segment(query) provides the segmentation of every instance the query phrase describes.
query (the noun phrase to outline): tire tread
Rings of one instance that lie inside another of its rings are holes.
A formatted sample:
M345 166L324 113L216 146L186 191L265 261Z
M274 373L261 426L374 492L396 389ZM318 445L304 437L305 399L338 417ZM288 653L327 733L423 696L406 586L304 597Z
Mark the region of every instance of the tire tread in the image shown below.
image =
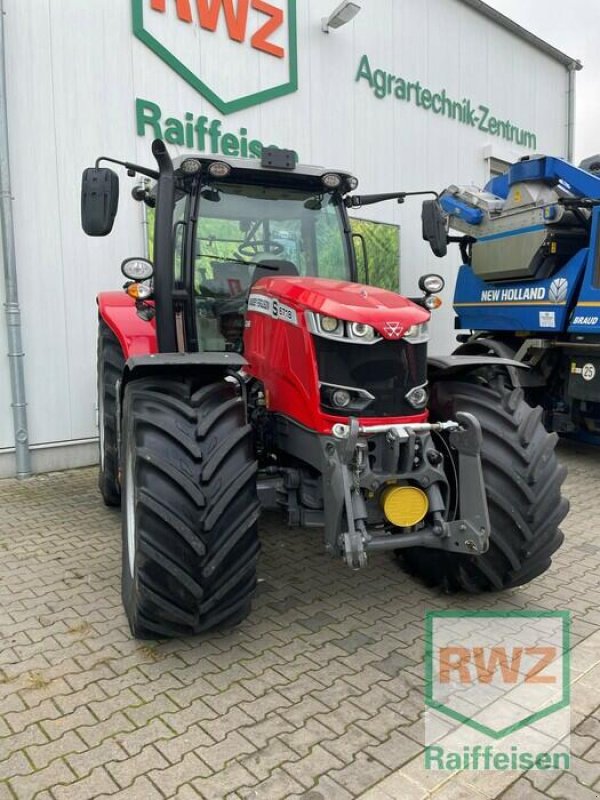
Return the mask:
M137 491L136 514L137 553L135 565L136 581L129 576L125 514L123 540L123 599L133 634L139 638L173 637L196 634L222 624L238 622L248 613L256 584L256 564L260 547L257 532L259 508L256 486L257 466L253 455L251 427L246 423L244 406L235 384L223 381L199 387L193 379L176 380L156 378L138 379L127 386L124 413L127 436L134 437Z
M491 524L490 545L486 554L474 556L414 548L398 552L410 571L421 577L430 585L442 585L448 592L461 590L472 593L503 590L519 586L543 573L551 565L551 557L562 544L563 536L559 526L569 510L569 503L560 493L567 470L558 463L555 451L556 437L546 432L542 424L541 409L528 406L521 389L509 389L500 379L491 386L463 380L451 380L434 383L432 397L432 418L437 419L453 417L458 410L473 413L481 424L483 436L481 459Z

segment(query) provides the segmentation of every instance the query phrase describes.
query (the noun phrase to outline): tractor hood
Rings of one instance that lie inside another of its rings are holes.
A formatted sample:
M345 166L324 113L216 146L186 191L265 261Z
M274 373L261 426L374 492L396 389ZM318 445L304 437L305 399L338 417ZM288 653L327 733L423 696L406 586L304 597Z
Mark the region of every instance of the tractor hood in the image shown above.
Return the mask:
M430 312L398 294L388 290L350 282L320 278L277 277L259 279L250 290L252 295L264 294L289 305L298 311L306 310L352 322L359 322L371 325L386 339L396 339L412 326L429 320Z

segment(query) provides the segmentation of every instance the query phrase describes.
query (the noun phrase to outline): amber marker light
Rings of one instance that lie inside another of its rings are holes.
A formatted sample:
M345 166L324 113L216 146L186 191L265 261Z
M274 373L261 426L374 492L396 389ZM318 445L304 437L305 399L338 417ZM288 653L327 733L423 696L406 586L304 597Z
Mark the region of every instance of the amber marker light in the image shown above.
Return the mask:
M151 297L152 291L151 287L146 284L140 283L133 283L127 286L126 291L129 296L136 300L145 300Z

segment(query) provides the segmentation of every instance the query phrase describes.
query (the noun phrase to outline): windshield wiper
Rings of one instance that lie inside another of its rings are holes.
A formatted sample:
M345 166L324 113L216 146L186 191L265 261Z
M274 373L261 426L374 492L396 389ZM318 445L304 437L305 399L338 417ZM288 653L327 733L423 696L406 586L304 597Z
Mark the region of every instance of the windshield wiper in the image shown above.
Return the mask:
M243 261L243 260L202 253L196 254L196 258L209 258L220 261L249 266L261 267L269 270L278 271L279 267L260 262L248 261Z

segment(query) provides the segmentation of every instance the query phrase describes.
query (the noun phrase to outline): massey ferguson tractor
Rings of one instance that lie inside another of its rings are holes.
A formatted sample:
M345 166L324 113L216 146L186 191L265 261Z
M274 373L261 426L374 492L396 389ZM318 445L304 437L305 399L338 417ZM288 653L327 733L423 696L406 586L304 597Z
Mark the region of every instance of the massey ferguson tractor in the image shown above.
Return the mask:
M444 280L433 274L420 279L421 297L411 300L357 281L357 260L347 209L385 200L402 201L407 193L356 196L357 180L347 172L297 165L293 152L264 149L261 161L193 155L171 159L162 141L152 145L157 169L101 157L82 177L82 224L87 235L104 236L111 232L118 205L118 176L98 162L111 161L146 179L132 191L134 198L154 209L153 261L132 257L123 262L124 289L99 295L98 381L100 446L100 488L106 504L122 507L122 596L132 633L141 639L180 636L239 621L248 614L255 586L259 543L257 525L261 508L280 509L291 526L323 528L325 551L354 569L365 567L369 553L388 550L401 554L410 571L447 590L496 591L524 584L546 570L563 537L559 527L568 507L560 489L565 473L554 455L556 436L545 432L540 416L507 381L507 370L521 369L517 362L484 354L427 358L428 325ZM426 204L423 225L434 248L446 243L446 228Z

